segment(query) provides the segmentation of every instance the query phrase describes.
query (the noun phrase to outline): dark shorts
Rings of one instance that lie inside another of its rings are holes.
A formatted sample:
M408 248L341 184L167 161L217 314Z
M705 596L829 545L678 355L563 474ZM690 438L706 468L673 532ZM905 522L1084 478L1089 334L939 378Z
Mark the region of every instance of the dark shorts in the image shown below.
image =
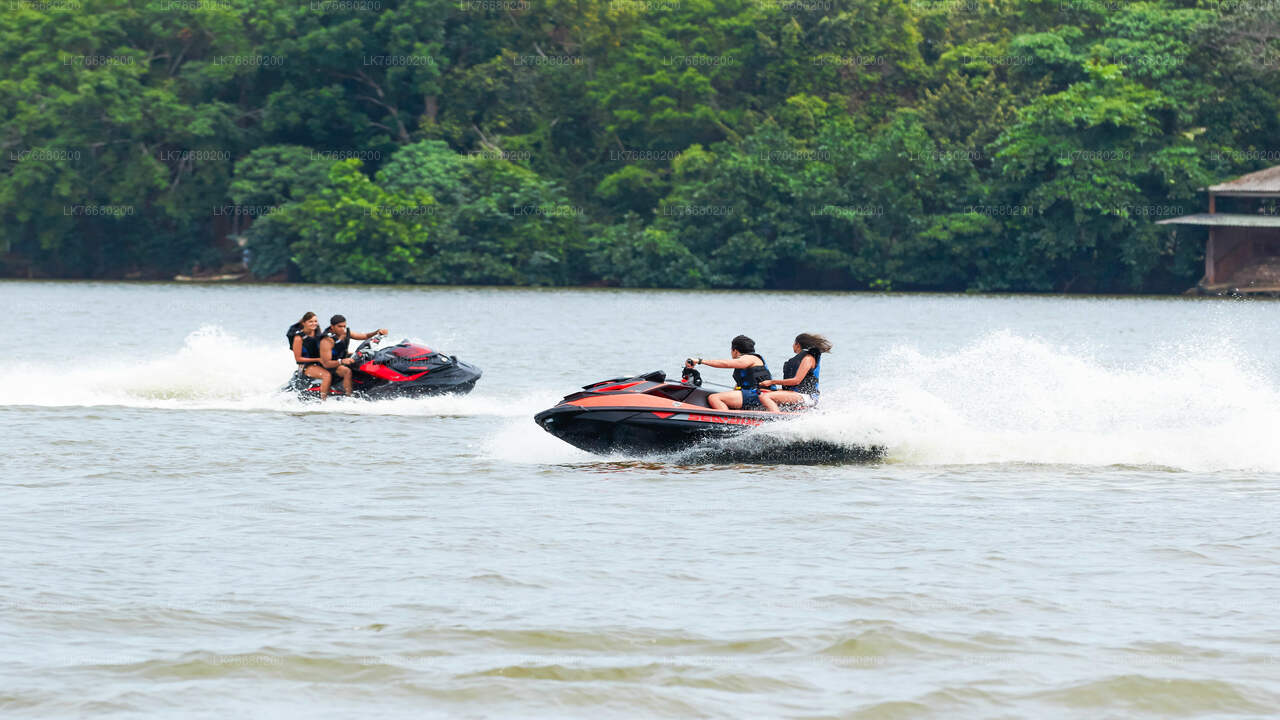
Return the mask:
M747 410L762 409L763 405L760 403L758 390L741 390L742 402L742 409Z

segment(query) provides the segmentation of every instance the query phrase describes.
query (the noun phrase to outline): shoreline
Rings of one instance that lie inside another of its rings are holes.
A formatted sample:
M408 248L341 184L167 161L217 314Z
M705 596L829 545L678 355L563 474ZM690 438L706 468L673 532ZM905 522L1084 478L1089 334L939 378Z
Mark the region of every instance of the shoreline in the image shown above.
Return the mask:
M1198 285L1181 292L1159 293L1095 293L1048 291L881 290L851 290L772 288L707 288L629 287L590 285L488 285L317 283L250 279L232 276L224 280L191 278L187 276L177 276L173 279L101 278L46 278L0 277L0 283L137 285L141 286L170 285L180 287L270 287L335 288L438 291L447 290L487 290L541 292L570 291L648 293L723 294L727 293L781 295L793 294L835 296L860 295L883 297L903 296L908 297L936 296L947 297L1052 299L1152 299L1193 301L1204 300L1280 300L1280 287L1246 289L1217 286L1210 288Z

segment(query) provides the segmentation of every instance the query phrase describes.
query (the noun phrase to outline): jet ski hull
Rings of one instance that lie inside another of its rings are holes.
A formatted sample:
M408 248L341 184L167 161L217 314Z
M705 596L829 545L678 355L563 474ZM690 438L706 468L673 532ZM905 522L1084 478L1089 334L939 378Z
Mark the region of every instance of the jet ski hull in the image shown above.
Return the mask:
M623 451L645 453L679 451L712 440L728 437L768 421L751 417L743 413L728 414L712 413L702 409L692 412L673 412L634 407L598 408L585 409L570 404L557 406L538 413L534 419L541 427L562 440L585 451L601 454Z
M474 374L451 379L445 378L432 378L431 381L399 383L376 379L357 378L353 379L353 396L369 400L424 397L455 394L462 395L471 393L480 377L478 369ZM296 393L301 399L320 400L320 387L318 382L298 371L281 391ZM330 396L343 396L342 383L336 380L331 384Z
M664 373L657 371L641 376L610 380L583 387L583 391L566 396L559 404L535 415L534 421L547 432L582 450L597 454L627 453L639 455L681 453L685 459L737 462L788 462L809 463L877 461L883 457L883 448L872 446L847 446L818 441L793 441L766 435L743 439L751 442L738 442L733 439L751 429L792 418L798 413L773 413L754 411L711 409L708 400L710 393L686 382L666 382Z
M480 368L451 356L405 341L395 346L365 353L358 352L352 375L354 397L372 400L398 398L410 398L454 394L466 394L472 391L482 375ZM301 399L320 399L320 381L305 375L299 369L281 390L294 393ZM342 396L342 383L335 379L330 388L330 396Z

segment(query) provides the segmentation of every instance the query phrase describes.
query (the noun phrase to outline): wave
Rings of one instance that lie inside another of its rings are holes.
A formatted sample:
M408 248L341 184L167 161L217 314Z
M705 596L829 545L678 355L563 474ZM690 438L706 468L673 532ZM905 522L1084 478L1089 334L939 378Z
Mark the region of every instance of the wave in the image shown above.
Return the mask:
M872 362L852 385L824 394L822 410L775 427L761 428L758 434L776 441L819 441L849 447L885 447L888 462L933 465L1002 464L1041 464L1095 466L1133 466L1195 470L1280 470L1280 446L1274 442L1274 428L1280 426L1280 393L1258 364L1246 356L1225 354L1211 345L1158 348L1151 355L1120 366L1107 364L1085 352L1054 347L1040 340L997 331L955 352L930 355L901 345Z
M106 357L66 362L55 356L50 364L23 363L3 368L5 381L0 387L0 404L45 407L114 406L140 408L248 411L319 412L378 415L470 416L481 415L510 416L534 414L546 400L537 396L498 397L479 394L393 400L307 403L279 389L296 369L285 349L239 339L216 326L205 326L187 336L182 347L175 352L147 358Z
M866 461L865 450L882 449L886 463L919 465L1034 464L1081 466L1129 466L1197 471L1220 470L1280 471L1280 444L1274 443L1274 428L1280 426L1280 392L1260 361L1241 353L1225 353L1220 343L1150 348L1148 354L1119 363L1102 361L1087 350L1060 347L1002 330L982 337L957 350L927 353L905 344L868 359L849 379L828 377L821 409L785 423L771 424L696 454L668 457L669 462L786 462L797 448L819 448L830 462ZM294 368L283 348L242 340L213 325L192 332L177 351L139 359L107 357L87 365L73 359L1 367L0 404L48 407L91 406L424 416L489 416L507 419L486 437L490 457L520 463L574 463L594 460L541 431L529 419L578 383L545 381L514 396L479 389L470 395L363 402L304 403L278 389Z

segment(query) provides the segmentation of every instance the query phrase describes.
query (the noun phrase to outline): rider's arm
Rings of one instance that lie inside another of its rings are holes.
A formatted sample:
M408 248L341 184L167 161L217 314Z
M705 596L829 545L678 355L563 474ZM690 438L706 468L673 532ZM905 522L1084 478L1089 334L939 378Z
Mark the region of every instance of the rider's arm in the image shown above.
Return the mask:
M796 376L791 378L762 381L761 385L790 387L798 385L804 380L815 363L812 356L806 356L801 361Z
M311 358L306 358L302 357L301 352L303 341L301 336L295 336L293 339L292 346L295 362L301 364L315 362L315 360Z
M738 358L720 359L698 359L699 363L711 367L727 369L738 369L750 367L754 364L755 358L749 355L744 355Z
M380 328L380 329L366 333L350 332L350 336L354 339L359 340L364 340L376 336L385 335L389 332L384 328Z
M324 337L319 344L320 364L327 369L333 369L337 367L341 364L338 360L333 359L333 355L334 341L328 337Z

